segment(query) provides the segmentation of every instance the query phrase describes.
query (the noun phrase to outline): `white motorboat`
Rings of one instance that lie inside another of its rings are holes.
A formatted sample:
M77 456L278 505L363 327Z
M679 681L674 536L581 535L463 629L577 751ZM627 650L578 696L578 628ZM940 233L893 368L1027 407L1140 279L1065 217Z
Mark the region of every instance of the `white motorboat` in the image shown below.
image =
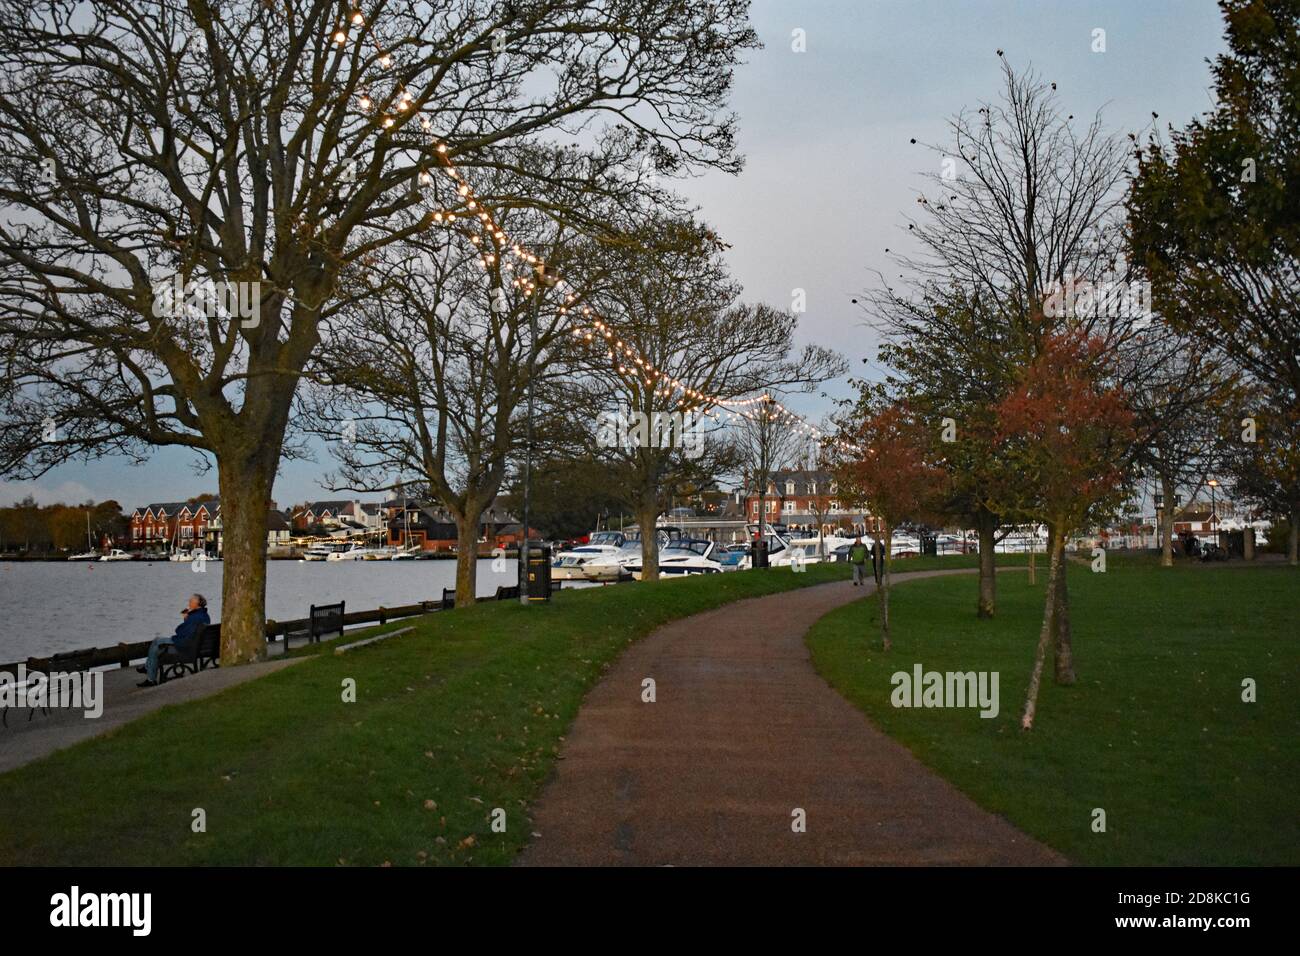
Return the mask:
M302 561L326 561L335 551L335 549L327 545L316 544L309 547L303 552Z
M111 549L109 553L100 556L98 560L102 562L121 561L130 561L134 559L134 555L119 549Z
M417 546L403 550L397 550L388 558L393 561L410 560L415 560L423 549Z
M338 550L334 551L327 556L326 561L333 562L359 560L365 559L368 554L372 553L370 549L359 543L355 543L344 550Z
M397 547L387 546L369 549L363 555L363 560L392 560L399 553Z
M199 549L195 549L193 553L183 550L177 550L170 555L169 560L173 562L190 562L199 554Z
M625 535L620 532L600 531L589 535L587 544L577 546L557 553L553 559L551 575L553 580L588 580L585 571L587 563L606 565L624 554L624 547L627 540Z
M658 568L660 578L681 577L702 574L722 573L721 563L713 556L716 548L715 543L707 540L682 538L674 541L659 551ZM639 557L627 566L634 579L641 580L643 575L643 563Z

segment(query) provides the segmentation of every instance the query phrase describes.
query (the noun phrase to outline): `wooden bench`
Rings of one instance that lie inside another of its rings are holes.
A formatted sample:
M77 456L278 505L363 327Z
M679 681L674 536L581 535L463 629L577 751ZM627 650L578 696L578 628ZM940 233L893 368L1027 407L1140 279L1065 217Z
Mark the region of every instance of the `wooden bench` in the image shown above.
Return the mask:
M59 653L47 658L29 658L27 663L28 679L21 685L29 693L34 686L45 683L48 691L48 681L53 675L89 671L99 651L95 648ZM42 705L28 705L28 722L32 720L37 709L41 710L43 715L48 716L49 708L43 702ZM7 726L7 708L0 708L0 726Z
M159 668L159 684L170 678L179 678L188 673L196 673L210 664L219 667L220 647L220 624L209 624L204 627L203 631L182 650L172 645L161 648L158 660Z
M336 633L341 636L343 632L345 601L337 604L311 606L308 619L309 624L308 629L284 633L285 650L288 651L291 638L306 637L309 643L319 642L322 637Z

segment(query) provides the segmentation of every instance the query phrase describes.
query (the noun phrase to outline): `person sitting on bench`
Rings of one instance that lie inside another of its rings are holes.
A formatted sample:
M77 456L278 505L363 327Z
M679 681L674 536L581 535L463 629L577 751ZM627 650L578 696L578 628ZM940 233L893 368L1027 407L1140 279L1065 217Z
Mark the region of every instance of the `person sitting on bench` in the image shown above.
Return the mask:
M137 668L138 672L146 674L146 679L138 684L139 687L149 687L157 685L159 655L164 647L188 647L190 641L197 640L202 631L210 623L206 599L203 595L195 593L190 596L187 607L182 610L183 623L177 627L172 637L159 637L154 639L149 647L146 664Z

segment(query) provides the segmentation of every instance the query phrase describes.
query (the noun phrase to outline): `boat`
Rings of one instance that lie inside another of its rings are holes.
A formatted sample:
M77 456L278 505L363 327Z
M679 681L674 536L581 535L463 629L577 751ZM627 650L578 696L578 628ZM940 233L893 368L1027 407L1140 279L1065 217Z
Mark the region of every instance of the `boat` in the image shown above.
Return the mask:
M363 560L392 560L399 553L397 548L390 546L381 547L369 549L362 555Z
M134 555L119 549L111 549L110 552L99 557L99 561L103 562L120 561L129 561L134 560Z
M173 562L190 562L196 558L201 553L200 549L196 549L192 552L181 550L174 551L170 556L169 560Z
M589 535L587 543L558 552L552 560L551 576L553 580L588 580L584 568L588 563L609 564L622 555L627 539L623 532L599 531ZM612 579L617 580L616 573Z
M722 573L722 565L714 555L716 544L709 540L680 538L674 541L660 551L658 558L658 571L661 578L683 577L704 574ZM634 580L642 580L643 564L639 557L635 562L627 566Z
M88 509L86 513L87 525L87 541L88 551L70 556L68 561L90 561L97 560L100 556L99 552L95 549L92 540L90 525L90 512Z
M423 549L417 546L401 550L397 550L388 558L393 561L408 560L415 560Z
M344 550L335 550L327 556L326 560L332 562L358 560L362 560L372 551L359 543L355 543Z
M306 549L303 553L301 561L326 561L334 553L336 549L329 545L319 544L315 544Z

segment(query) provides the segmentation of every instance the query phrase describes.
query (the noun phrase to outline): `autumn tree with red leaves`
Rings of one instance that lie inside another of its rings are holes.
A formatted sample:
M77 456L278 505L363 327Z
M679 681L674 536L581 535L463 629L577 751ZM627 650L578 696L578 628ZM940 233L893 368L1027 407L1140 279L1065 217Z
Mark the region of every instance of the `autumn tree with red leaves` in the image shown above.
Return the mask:
M1122 390L1107 384L1101 359L1105 344L1077 333L1066 333L1045 338L1044 349L998 407L998 442L1001 452L1014 462L1019 479L1008 491L1007 507L1045 522L1050 530L1050 565L1043 619L1021 723L1024 730L1032 728L1048 642L1055 632L1058 682L1073 683L1073 666L1068 627L1060 627L1058 616L1067 613L1058 600L1065 572L1064 545L1070 533L1091 524L1123 503L1134 437L1133 416Z
M907 402L887 400L881 391L867 388L853 410L839 420L839 432L826 443L832 473L837 484L837 495L842 499L862 506L881 519L882 528L872 534L884 547L884 570L881 589L882 647L887 652L891 647L889 620L890 555L893 530L902 522L929 518L943 487L944 473L933 457L933 447L924 422Z

